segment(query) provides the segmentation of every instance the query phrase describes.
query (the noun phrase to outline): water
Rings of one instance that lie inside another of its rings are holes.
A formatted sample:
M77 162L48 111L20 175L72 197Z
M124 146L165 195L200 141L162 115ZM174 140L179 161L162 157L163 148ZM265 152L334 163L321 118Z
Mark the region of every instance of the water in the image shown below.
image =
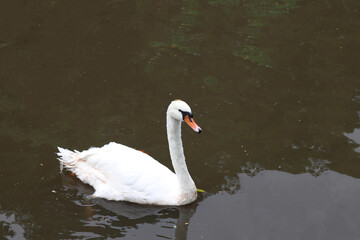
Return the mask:
M360 22L358 1L269 1L88 1L84 2L62 1L2 1L0 9L0 220L0 237L7 239L303 239L358 239L360 214L359 192L360 184L360 106L359 33ZM198 187L205 190L195 203L182 207L153 207L87 198L93 190L68 174L61 174L55 153L57 146L80 150L114 141L145 151L171 169L165 130L165 111L170 101L179 98L185 100L192 108L196 121L203 129L201 136L184 126L183 139L188 168Z

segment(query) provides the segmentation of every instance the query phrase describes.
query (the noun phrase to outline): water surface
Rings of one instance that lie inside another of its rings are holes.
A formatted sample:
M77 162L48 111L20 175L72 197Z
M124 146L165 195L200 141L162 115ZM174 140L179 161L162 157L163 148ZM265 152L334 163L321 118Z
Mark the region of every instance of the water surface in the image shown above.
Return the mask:
M340 239L356 239L360 237L359 223L360 133L360 86L359 53L360 23L358 1L200 1L123 1L2 1L0 11L0 224L0 236L6 239L168 239ZM185 100L192 108L196 121L204 131L200 136L184 126L183 139L188 168L198 187L207 190L190 206L158 208L101 200L86 200L93 190L67 174L60 174L55 154L57 146L80 150L114 141L143 150L170 168L165 128L165 111L170 101L179 98Z

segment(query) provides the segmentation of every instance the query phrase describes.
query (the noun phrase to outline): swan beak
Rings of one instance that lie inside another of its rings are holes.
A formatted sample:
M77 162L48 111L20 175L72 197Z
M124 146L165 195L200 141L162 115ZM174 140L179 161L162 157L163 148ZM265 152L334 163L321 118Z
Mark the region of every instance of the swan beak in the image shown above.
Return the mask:
M197 125L193 119L194 118L189 117L189 115L187 115L184 119L185 122L196 132L201 133L202 131L202 129Z

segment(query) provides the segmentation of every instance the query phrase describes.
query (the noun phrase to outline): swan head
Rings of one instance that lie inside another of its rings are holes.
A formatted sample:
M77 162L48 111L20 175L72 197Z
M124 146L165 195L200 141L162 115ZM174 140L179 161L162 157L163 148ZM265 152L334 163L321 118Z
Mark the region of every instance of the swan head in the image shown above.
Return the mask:
M202 129L196 124L193 118L193 115L190 106L185 102L181 100L175 100L170 103L170 104L167 111L167 115L178 121L183 121L187 123L195 132L201 133Z

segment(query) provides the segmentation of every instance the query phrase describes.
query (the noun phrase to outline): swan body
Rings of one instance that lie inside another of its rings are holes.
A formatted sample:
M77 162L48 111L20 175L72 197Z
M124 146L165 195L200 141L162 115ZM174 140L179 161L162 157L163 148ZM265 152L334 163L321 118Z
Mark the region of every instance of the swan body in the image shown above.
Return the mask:
M95 190L93 197L98 197L110 200L125 201L133 202L141 204L164 205L176 205L176 206L188 204L196 200L197 196L197 189L188 171L183 150L181 138L181 124L183 120L195 131L200 133L202 130L194 121L190 107L184 102L180 100L175 100L170 103L167 112L167 132L170 154L175 173L170 170L147 154L124 145L112 142L100 148L94 147L81 152L77 151L72 151L58 147L59 151L58 153L61 169L63 167L72 172L82 181L92 186Z

